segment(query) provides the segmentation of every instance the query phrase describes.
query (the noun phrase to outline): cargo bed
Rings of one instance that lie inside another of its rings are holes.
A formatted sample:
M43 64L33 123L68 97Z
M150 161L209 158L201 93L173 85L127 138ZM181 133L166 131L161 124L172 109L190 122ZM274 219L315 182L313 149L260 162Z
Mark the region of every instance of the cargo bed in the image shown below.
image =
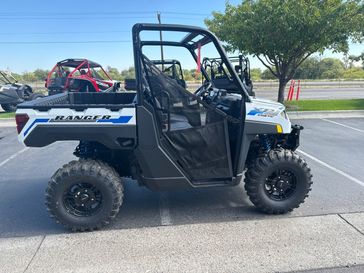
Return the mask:
M124 92L122 93L64 93L51 96L20 104L16 113L16 116L18 124L19 138L25 145L32 147L42 147L57 141L74 140L81 140L94 141L102 144L111 149L131 149L136 144L136 121L135 106L136 92Z
M18 109L32 109L40 111L47 111L53 108L68 108L76 110L81 111L87 108L104 108L112 110L117 110L121 108L130 107L135 107L136 97L136 92L108 93L100 93L102 92L94 93L70 93L66 92L64 93L55 95L36 100L23 103L18 105Z

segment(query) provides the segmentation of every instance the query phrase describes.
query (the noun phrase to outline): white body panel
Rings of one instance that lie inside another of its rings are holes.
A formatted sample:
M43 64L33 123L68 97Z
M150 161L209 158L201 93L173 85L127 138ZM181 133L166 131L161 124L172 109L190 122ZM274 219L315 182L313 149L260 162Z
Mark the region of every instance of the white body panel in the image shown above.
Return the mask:
M18 136L19 141L24 142L24 140L32 130L41 124L52 124L52 126L62 125L73 126L78 126L94 124L97 126L111 125L115 126L136 125L136 119L135 108L123 108L118 111L114 111L104 108L88 108L83 111L78 111L68 108L54 108L47 111L41 111L30 109L18 109L16 114L26 114L29 116L29 120ZM72 120L68 119L73 116ZM60 117L64 117L63 121Z
M291 131L291 123L285 111L285 106L280 103L262 99L251 98L251 102L246 102L246 121L248 121L275 124L282 126L282 134L289 134Z
M28 114L29 120L18 136L20 142L24 142L24 140L37 126L47 124L52 124L52 126L62 125L73 126L78 126L94 124L98 126L110 125L115 126L136 125L136 117L135 108L123 108L118 111L114 111L104 108L88 108L83 111L78 111L68 108L54 108L47 111L41 111L30 109L18 109L16 113L19 114ZM282 129L282 134L289 134L291 131L291 123L285 112L285 106L279 103L271 101L253 98L251 98L251 102L246 102L246 121L280 125Z

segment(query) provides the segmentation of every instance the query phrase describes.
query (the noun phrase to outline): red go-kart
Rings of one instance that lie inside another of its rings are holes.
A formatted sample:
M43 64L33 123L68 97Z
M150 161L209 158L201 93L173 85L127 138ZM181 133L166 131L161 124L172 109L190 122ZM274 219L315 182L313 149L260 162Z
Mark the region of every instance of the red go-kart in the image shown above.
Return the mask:
M120 86L120 82L114 81L111 78L103 68L98 63L85 59L67 59L57 63L49 73L46 80L45 86L48 90L49 95L51 95L67 91L72 92L101 92L116 91Z

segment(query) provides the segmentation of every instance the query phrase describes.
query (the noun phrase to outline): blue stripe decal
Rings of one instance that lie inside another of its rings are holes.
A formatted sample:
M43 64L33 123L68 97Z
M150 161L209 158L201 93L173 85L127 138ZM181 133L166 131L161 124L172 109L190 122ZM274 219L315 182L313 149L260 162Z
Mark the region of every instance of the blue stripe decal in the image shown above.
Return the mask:
M128 123L132 118L134 116L120 116L119 118L111 119L105 119L97 120L97 122L102 123L106 123L123 124Z
M120 116L119 118L109 119L101 119L96 121L96 122L103 123L123 124L127 123L131 120L133 116ZM24 135L25 136L26 136L32 127L37 123L46 123L50 120L48 119L42 118L44 119L35 119L27 129L25 130ZM68 121L63 121L66 122Z
M25 130L24 135L24 136L27 135L27 134L33 126L37 123L46 123L50 120L48 119L35 119L31 125Z
M264 111L261 111L255 108L256 109L251 110L248 114L249 115L255 116L256 115L264 113Z

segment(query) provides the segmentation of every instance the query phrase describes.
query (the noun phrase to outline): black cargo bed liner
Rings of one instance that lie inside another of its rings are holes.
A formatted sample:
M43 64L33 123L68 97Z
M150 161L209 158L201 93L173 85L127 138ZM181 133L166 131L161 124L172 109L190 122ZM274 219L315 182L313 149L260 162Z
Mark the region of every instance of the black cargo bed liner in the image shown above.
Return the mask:
M59 94L32 101L26 102L18 105L18 109L33 109L41 111L47 111L53 108L70 108L79 111L89 108L106 108L112 110L118 110L122 108L135 107L135 100L136 92L105 93L100 92L98 93L70 93L66 92L66 93Z

